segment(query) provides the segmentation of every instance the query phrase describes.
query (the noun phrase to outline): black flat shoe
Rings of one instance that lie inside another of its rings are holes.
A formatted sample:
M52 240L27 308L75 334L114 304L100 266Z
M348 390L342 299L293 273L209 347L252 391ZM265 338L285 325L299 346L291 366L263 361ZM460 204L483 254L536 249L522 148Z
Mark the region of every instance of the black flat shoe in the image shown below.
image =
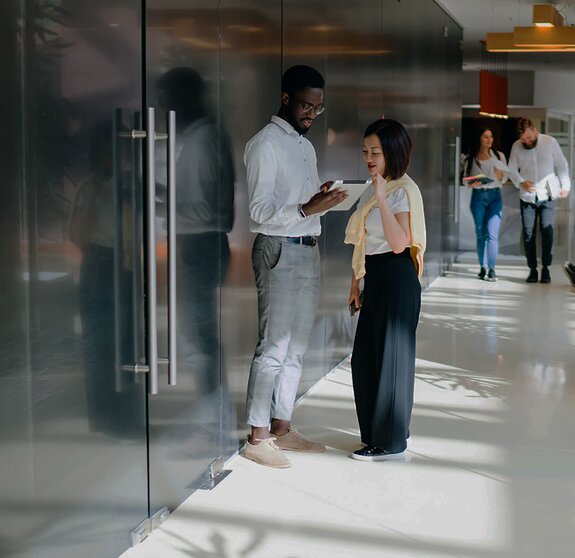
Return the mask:
M536 283L538 280L538 273L537 269L531 269L529 274L526 280L527 283Z
M406 455L405 451L398 453L393 453L388 450L382 448L371 446L365 446L365 447L355 451L350 456L351 458L362 461L380 461L398 459L405 459Z
M543 267L542 270L541 274L540 283L547 284L551 283L551 279L549 270L547 267Z

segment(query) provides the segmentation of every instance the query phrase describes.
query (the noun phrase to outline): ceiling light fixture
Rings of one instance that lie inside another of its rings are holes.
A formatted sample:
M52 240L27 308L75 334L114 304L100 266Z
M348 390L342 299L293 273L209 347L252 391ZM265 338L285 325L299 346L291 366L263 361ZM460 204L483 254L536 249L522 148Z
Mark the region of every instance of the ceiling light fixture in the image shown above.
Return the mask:
M537 27L561 27L563 24L563 17L552 4L535 4L533 7L533 24Z
M533 27L515 27L513 33L486 33L486 50L490 52L575 52L575 27L565 27L563 17L552 4L534 4L533 9Z

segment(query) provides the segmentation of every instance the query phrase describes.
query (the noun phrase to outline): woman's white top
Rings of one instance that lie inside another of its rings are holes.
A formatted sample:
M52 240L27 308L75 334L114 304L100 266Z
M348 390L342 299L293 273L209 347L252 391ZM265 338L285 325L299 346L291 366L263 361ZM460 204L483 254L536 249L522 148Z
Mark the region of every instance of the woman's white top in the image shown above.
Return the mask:
M366 220L366 255L371 255L384 253L392 251L385 236L379 206L375 206L368 214ZM410 211L409 200L405 189L401 188L391 193L387 198L388 205L393 214ZM373 193L373 188L368 188L361 197L359 203L360 207L372 197Z
M497 152L497 155L492 153L489 159L485 160L479 160L474 156L470 174L465 176L474 176L479 174L483 174L493 180L493 182L481 186L482 189L492 189L501 188L508 178L508 169L505 157L502 152ZM496 168L504 172L503 179L500 181L494 172ZM466 157L462 165L465 173L467 169L467 158Z

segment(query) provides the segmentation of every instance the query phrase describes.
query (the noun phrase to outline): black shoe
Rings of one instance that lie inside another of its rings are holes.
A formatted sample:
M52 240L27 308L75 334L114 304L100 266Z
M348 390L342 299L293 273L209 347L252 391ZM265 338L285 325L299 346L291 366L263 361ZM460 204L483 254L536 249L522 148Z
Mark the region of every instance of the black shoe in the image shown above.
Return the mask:
M575 267L572 263L568 262L566 262L563 267L563 269L571 284L574 289L575 287Z
M487 276L485 280L489 282L495 282L497 281L497 277L494 269L489 269Z
M551 279L550 274L548 267L543 267L542 270L541 274L540 283L547 284L551 283Z
M526 280L527 283L536 283L538 280L538 272L536 268L532 268L534 269L531 269L529 274Z
M487 271L485 267L481 267L479 272L477 275L478 278L483 280L486 276Z
M357 460L366 461L380 461L398 459L405 459L406 455L405 452L393 453L388 450L372 446L367 446L353 452L350 457Z

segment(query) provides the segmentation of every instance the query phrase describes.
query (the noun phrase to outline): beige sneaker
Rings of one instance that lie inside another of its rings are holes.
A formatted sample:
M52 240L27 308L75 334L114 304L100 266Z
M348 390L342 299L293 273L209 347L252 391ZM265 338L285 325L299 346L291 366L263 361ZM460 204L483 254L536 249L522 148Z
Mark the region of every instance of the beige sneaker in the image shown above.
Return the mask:
M291 462L283 453L281 449L274 443L275 438L261 439L257 445L253 445L247 442L243 455L244 457L262 465L275 468L286 468L291 467Z
M295 430L291 429L285 434L280 436L276 435L276 445L284 450L305 452L318 453L325 452L326 448L324 444L317 442L313 442L306 439L298 432Z

